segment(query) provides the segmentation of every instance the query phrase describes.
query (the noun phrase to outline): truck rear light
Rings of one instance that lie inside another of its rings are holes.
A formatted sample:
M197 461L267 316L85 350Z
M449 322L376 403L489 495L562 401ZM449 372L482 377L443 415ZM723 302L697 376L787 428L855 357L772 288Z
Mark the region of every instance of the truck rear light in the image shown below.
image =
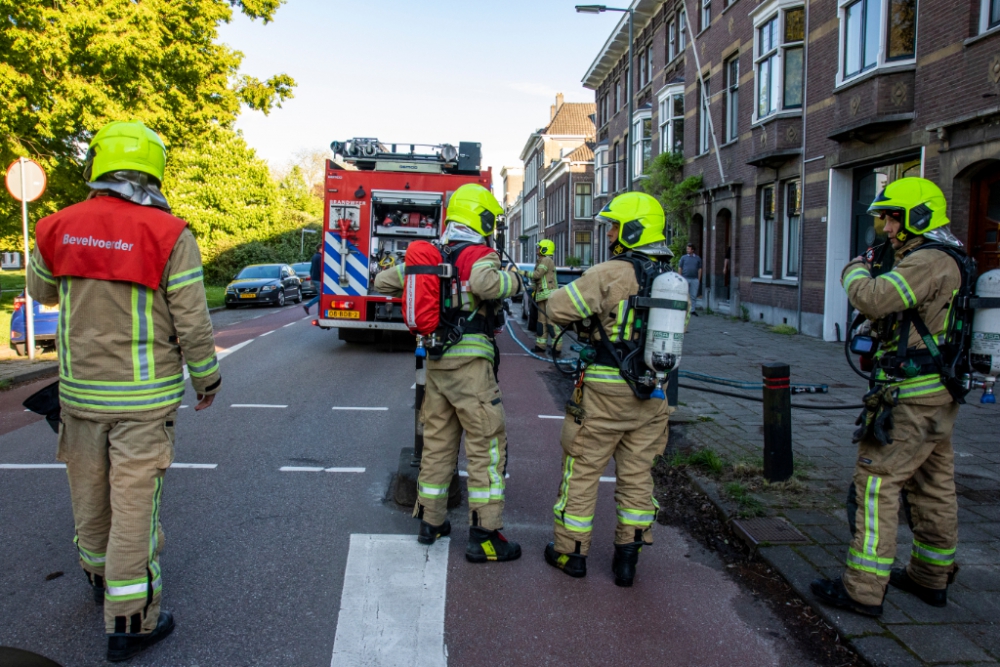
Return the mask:
M332 309L344 310L348 310L353 309L354 305L352 301L345 301L335 300L331 302L330 307Z

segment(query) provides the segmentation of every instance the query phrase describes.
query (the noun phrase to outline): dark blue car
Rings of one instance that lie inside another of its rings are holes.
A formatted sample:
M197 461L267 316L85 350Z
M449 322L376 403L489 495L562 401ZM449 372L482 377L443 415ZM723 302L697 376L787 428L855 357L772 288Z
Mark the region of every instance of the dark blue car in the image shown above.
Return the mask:
M34 321L34 333L36 346L54 349L56 345L56 336L58 316L58 307L47 307L42 305L37 301L33 301ZM24 292L14 299L14 311L11 318L10 335L10 346L18 356L26 355L26 325Z

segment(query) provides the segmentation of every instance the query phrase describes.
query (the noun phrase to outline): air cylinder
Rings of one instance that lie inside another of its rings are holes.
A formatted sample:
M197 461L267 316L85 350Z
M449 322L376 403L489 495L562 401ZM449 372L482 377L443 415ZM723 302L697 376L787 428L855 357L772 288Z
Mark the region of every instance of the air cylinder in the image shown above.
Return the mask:
M972 340L970 352L970 361L973 368L982 374L993 377L1000 376L1000 308L982 308L975 311L972 326ZM1000 298L1000 269L995 269L980 275L976 285L976 298Z
M680 363L689 300L687 281L677 273L669 271L656 276L651 287L650 298L660 301L664 307L653 307L649 309L644 355L644 360L647 367L656 373L657 378L661 380Z

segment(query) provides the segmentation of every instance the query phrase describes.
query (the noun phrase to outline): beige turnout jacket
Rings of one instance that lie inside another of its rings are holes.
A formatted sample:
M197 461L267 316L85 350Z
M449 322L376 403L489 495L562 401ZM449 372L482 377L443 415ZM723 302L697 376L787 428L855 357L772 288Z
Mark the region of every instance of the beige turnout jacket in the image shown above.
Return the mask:
M208 312L198 245L190 230L185 229L176 241L157 290L139 284L64 276L54 277L37 249L33 252L27 282L30 296L46 306L59 305L58 341L61 404L73 416L100 421L123 419L146 421L159 420L177 408L184 393L184 368L186 364L194 389L201 394L215 394L222 384L211 322Z

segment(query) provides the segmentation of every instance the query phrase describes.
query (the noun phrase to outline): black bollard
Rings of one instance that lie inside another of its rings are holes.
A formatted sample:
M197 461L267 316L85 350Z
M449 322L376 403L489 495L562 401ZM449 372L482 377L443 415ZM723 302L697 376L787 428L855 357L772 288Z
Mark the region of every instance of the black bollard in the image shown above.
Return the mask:
M787 364L772 363L761 365L764 383L763 396L764 443L763 462L764 477L770 482L784 482L792 476L793 470L790 376L790 369Z

